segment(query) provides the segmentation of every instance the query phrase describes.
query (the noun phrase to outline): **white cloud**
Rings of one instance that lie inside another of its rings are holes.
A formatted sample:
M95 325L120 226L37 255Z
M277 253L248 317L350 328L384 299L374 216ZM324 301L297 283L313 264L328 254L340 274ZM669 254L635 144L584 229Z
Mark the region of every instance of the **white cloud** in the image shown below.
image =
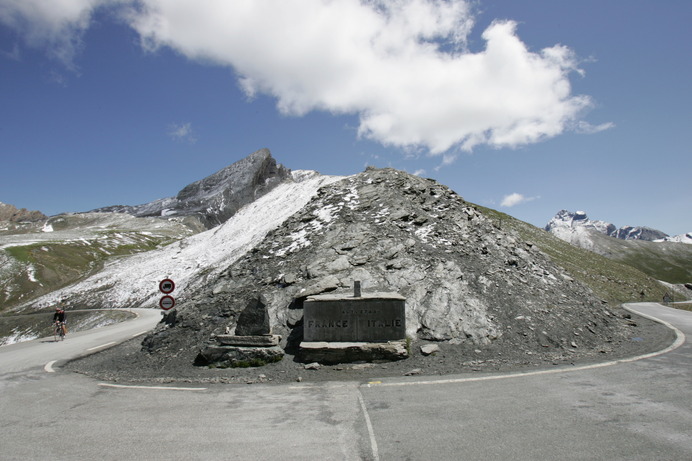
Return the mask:
M518 205L522 203L529 202L541 198L537 196L533 197L527 197L522 194L516 193L511 193L513 194L506 195L503 199L500 205L502 207L512 207Z
M572 50L560 45L533 52L518 38L514 21L493 22L482 34L486 48L473 53L465 46L475 20L469 2L437 0L208 0L202 2L190 0L0 0L0 21L19 24L18 16L36 24L30 28L36 36L45 26L44 40L61 45L67 59L84 31L95 8L105 4L127 6L126 20L140 35L143 47L151 51L168 46L190 59L231 67L237 72L239 84L249 97L263 93L275 97L281 113L299 116L317 110L340 114L356 114L359 118L358 135L388 145L411 149L425 148L432 154L447 154L456 149L470 150L481 143L496 147L515 147L558 135L578 125L580 114L591 105L590 97L572 95L569 74L579 70Z
M191 123L181 123L179 124L172 124L170 128L168 133L171 138L178 141L185 141L189 143L194 144L197 140L195 136L192 128Z
M100 5L121 3L116 0L0 0L0 23L19 31L27 44L32 47L40 48L45 47L50 56L62 62L69 68L73 68L73 58L81 47L83 34L89 27L93 11Z
M611 122L607 122L599 125L594 125L582 120L580 120L575 123L574 131L581 134L593 134L601 132L615 127L615 124Z

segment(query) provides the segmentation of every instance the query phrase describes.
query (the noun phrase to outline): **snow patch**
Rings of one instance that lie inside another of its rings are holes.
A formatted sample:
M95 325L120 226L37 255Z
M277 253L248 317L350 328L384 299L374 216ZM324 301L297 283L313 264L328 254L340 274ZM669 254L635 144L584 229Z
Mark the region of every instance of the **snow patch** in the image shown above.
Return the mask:
M654 240L654 242L662 243L663 242L670 242L679 243L692 244L692 232L689 233L672 236L661 239Z
M304 179L300 182L284 182L268 193L240 209L236 214L223 224L207 231L186 238L174 244L144 253L109 261L101 272L67 288L46 295L31 303L37 306L47 305L62 297L77 297L90 304L105 307L157 307L159 295L157 288L160 280L170 278L176 281L175 296L179 303L184 302L187 291L204 284L207 279L213 278L256 245L270 232L307 204L321 187L343 179L339 176L323 176L313 172L309 174L298 175ZM294 251L310 244L305 237L308 233L307 229L302 233L297 233L284 251ZM324 210L310 226L318 229L331 219L332 210Z
M30 341L38 338L40 336L32 332L22 332L17 329L13 329L12 333L8 336L3 338L0 345L4 346L26 341Z

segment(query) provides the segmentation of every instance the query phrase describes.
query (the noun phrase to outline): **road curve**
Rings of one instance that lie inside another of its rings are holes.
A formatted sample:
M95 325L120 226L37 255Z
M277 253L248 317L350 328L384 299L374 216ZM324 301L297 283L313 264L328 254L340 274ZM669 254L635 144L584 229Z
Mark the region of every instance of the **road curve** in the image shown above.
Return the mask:
M455 376L432 380L395 380L361 386L361 391L367 406L378 453L385 459L502 459L525 460L549 459L572 460L692 460L692 346L684 337L692 337L692 312L673 309L653 303L638 303L627 306L630 310L665 321L679 331L675 343L660 353L588 366L535 371L508 375Z
M55 342L53 337L42 338L0 347L0 374L13 373L25 371L38 367L45 367L51 363L58 363L76 358L122 342L152 329L161 319L161 311L154 309L134 309L130 311L136 314L135 318L100 328L77 332L69 333L64 341ZM47 372L52 368L49 365Z
M46 373L41 369L0 376L0 427L3 437L0 459L43 459L254 460L301 460L307 458L345 460L451 459L474 460L502 459L523 460L551 459L570 460L646 460L657 459L690 461L692 452L692 344L683 341L672 351L635 360L614 361L608 366L562 368L548 373L524 373L504 376L487 374L457 375L434 380L428 377L389 378L365 383L353 382L281 385L208 385L203 387L131 386L103 383L75 373ZM631 309L664 319L686 335L692 335L692 312L679 311L652 304L635 304Z

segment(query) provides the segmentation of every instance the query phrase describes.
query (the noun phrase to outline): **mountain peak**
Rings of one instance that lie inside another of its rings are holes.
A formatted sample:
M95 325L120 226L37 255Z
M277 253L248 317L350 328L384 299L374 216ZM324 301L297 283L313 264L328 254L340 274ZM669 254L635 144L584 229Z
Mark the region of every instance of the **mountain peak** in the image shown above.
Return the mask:
M614 224L600 220L591 220L584 211L571 212L563 209L558 212L548 223L545 227L545 230L554 234L564 240L570 241L569 234L578 233L591 230L616 238L627 240L641 240L652 241L665 238L667 234L652 228L639 226L624 226L618 229Z
M0 202L0 221L19 222L34 222L46 219L45 215L39 211L30 211L24 208L19 209L12 205Z
M187 185L175 196L136 206L113 206L91 210L95 212L118 212L130 214L137 217L168 216L196 216L207 229L219 225L235 214L240 208L268 192L285 180L293 181L291 171L275 161L268 149L263 148L205 178Z

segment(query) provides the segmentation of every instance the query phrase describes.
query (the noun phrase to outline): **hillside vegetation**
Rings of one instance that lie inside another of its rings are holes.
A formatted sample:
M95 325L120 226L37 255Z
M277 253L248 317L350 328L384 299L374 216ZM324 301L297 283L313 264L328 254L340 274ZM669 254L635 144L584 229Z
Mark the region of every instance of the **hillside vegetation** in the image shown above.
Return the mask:
M660 302L667 291L656 279L631 265L608 258L587 250L582 249L564 241L541 229L498 211L478 206L488 217L495 220L498 227L514 230L520 234L522 238L533 242L557 264L564 268L572 277L590 287L601 298L612 303L647 301ZM630 253L628 260L635 262L637 258L634 253Z
M4 226L0 231L0 312L77 282L100 271L109 260L138 253L146 252L169 244L197 231L193 224L183 220L165 220L150 218L139 218L111 213L86 213L82 214L59 215L37 223L24 223L20 226Z

